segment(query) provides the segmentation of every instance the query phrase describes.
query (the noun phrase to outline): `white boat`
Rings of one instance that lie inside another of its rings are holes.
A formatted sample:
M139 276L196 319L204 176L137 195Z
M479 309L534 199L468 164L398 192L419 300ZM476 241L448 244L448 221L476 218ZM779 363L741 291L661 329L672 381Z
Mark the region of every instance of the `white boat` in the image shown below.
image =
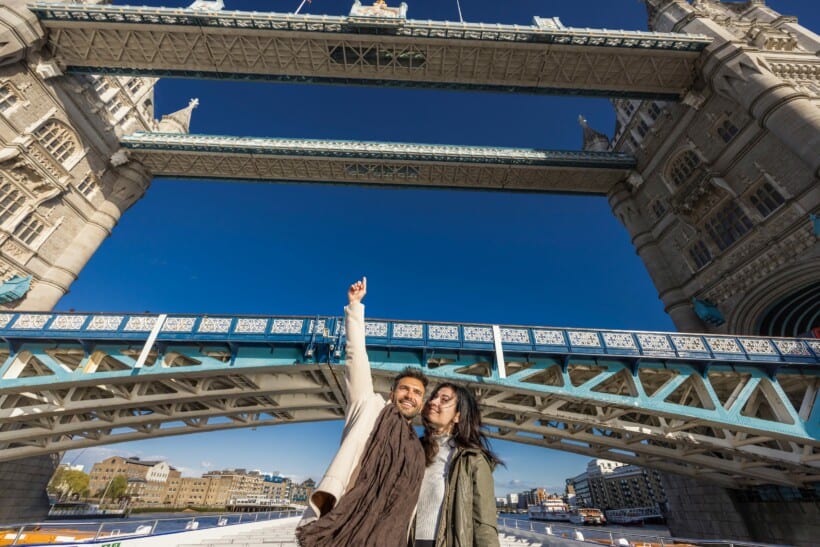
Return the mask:
M600 525L605 524L607 520L602 511L596 508L576 508L570 514L570 522L577 525Z
M569 522L571 514L567 505L560 499L548 499L536 505L530 505L528 508L528 515L531 520L558 522Z

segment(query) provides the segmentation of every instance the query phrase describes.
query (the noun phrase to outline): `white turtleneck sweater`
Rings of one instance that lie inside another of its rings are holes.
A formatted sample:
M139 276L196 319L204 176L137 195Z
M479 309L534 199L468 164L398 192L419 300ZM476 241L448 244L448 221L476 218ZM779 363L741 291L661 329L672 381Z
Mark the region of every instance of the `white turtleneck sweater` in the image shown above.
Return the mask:
M438 449L433 463L426 468L418 499L416 516L415 539L420 540L435 540L438 521L445 495L447 475L455 447L450 435L443 435L432 439L438 444Z

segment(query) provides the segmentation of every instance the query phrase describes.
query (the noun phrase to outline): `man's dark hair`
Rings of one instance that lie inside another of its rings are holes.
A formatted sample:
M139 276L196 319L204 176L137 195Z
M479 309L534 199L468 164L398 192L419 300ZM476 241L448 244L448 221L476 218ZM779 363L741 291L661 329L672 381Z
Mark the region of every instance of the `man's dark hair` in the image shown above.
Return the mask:
M408 366L401 371L394 379L391 389L391 391L395 391L400 380L404 378L413 378L421 382L426 390L429 380L422 370L419 368Z

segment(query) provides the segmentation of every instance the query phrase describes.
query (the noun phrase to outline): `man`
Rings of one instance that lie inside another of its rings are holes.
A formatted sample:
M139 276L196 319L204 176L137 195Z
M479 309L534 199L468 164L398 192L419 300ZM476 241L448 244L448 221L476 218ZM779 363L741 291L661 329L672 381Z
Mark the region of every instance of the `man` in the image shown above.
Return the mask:
M361 302L366 293L366 277L350 286L345 314L346 344L346 390L348 402L340 448L313 494L297 531L300 547L395 547L406 545L409 526L412 519L425 467L425 454L410 421L421 411L428 379L418 368L406 368L395 379L387 401L374 390L365 344L364 306Z

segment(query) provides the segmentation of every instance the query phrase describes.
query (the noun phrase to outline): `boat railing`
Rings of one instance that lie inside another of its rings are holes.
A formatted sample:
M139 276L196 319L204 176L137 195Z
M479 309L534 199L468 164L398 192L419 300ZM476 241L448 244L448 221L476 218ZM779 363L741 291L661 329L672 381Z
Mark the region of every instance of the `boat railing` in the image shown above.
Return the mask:
M25 545L29 546L68 543L91 543L99 541L145 537L222 527L286 518L301 515L302 511L295 510L242 513L222 513L153 519L130 518L126 520L45 522L0 527L0 545Z
M583 527L511 518L499 518L499 531L503 533L542 541L543 545L566 545L566 540L574 540L575 544L587 543L593 545L619 547L739 547L790 547L785 545L749 542L740 540L718 539L707 540L675 537L642 533L633 533L622 529L610 530L604 527Z

